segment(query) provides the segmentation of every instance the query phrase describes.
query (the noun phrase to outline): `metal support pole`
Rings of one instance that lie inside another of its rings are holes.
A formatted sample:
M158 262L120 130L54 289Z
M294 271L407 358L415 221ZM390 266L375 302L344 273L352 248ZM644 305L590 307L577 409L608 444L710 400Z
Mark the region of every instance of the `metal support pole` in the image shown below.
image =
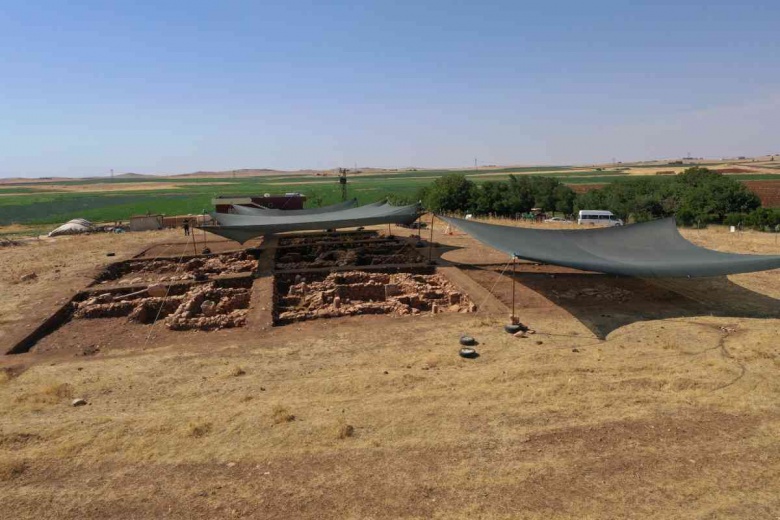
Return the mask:
M208 246L206 246L207 237L205 228L202 228L204 239L204 248ZM206 213L204 209L203 214L203 219L202 226L205 226L206 224Z
M432 213L431 225L430 229L429 250L428 259L430 263L432 260L432 255L433 235L433 231L435 215Z
M516 315L515 312L515 272L516 258L513 254L512 261L512 317L513 320Z
M193 232L191 232L193 246L194 254L197 255L197 249L195 237L196 234L193 229Z

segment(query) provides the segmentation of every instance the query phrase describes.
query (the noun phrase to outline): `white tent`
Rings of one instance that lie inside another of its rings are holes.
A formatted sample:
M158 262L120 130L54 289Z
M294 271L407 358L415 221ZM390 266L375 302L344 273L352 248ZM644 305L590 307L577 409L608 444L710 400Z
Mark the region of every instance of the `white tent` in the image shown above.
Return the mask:
M49 237L78 234L86 233L94 231L95 229L94 225L88 220L78 218L71 220L55 229L48 234Z

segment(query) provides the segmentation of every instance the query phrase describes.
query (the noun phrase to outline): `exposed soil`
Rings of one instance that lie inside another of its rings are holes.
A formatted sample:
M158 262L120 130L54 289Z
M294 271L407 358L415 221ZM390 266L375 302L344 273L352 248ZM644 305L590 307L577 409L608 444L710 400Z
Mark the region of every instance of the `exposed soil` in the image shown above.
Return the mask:
M767 180L763 181L759 180L750 180L748 181L742 181L745 185L761 199L762 206L767 207L780 207L780 180Z
M216 253L235 252L242 251L246 248L257 247L262 243L262 238L254 239L241 246L235 242L229 240L217 239L210 235L205 241L201 231L194 230L195 239L182 237L183 241L164 243L152 245L140 252L137 256L148 258L177 256L184 255L198 255L203 254L204 249L208 249L212 253Z
M590 191L599 189L603 188L608 185L602 183L600 184L569 184L568 186L576 193L586 193Z

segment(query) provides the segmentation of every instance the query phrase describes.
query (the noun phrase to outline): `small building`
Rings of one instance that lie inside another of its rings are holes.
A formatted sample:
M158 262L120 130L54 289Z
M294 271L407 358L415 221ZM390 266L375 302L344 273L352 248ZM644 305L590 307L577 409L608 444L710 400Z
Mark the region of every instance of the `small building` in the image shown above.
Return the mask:
M217 213L230 213L233 205L255 205L264 207L270 209L293 210L303 209L304 204L306 197L299 193L287 193L283 195L272 195L267 193L263 195L223 195L211 200L214 205Z
M169 216L165 216L162 223L164 228L168 229L177 228L181 228L186 220L191 226L196 226L212 224L213 220L211 216L207 214L203 215L189 215Z
M147 215L131 216L130 218L129 227L130 231L138 231L159 230L163 228L163 215L158 214L154 215Z

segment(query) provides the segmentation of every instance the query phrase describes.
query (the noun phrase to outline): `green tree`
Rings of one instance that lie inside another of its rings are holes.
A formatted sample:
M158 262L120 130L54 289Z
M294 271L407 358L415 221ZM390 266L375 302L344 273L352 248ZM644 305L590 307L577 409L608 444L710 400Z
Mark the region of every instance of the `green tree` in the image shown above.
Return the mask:
M565 215L569 215L573 213L574 202L576 197L576 195L571 188L563 184L560 184L554 188L553 195L555 202L555 211L561 212Z
M516 176L510 174L506 188L505 195L510 216L520 213L528 213L534 206L534 197L532 187L528 176Z
M554 211L556 208L556 201L555 190L561 183L556 179L548 177L535 177L531 177L531 185L534 197L535 205L545 211Z
M423 201L427 209L436 212L444 211L457 212L468 211L472 209L472 201L475 190L475 184L469 180L462 174L448 174L438 178L432 183L428 187L423 193Z
M648 177L617 181L601 189L578 195L575 201L575 210L590 209L608 209L624 220L630 219L637 222L675 215L679 223L686 225L703 224L710 222L722 222L729 213L747 213L760 206L760 200L742 184L735 180L702 167L692 167L675 177Z

